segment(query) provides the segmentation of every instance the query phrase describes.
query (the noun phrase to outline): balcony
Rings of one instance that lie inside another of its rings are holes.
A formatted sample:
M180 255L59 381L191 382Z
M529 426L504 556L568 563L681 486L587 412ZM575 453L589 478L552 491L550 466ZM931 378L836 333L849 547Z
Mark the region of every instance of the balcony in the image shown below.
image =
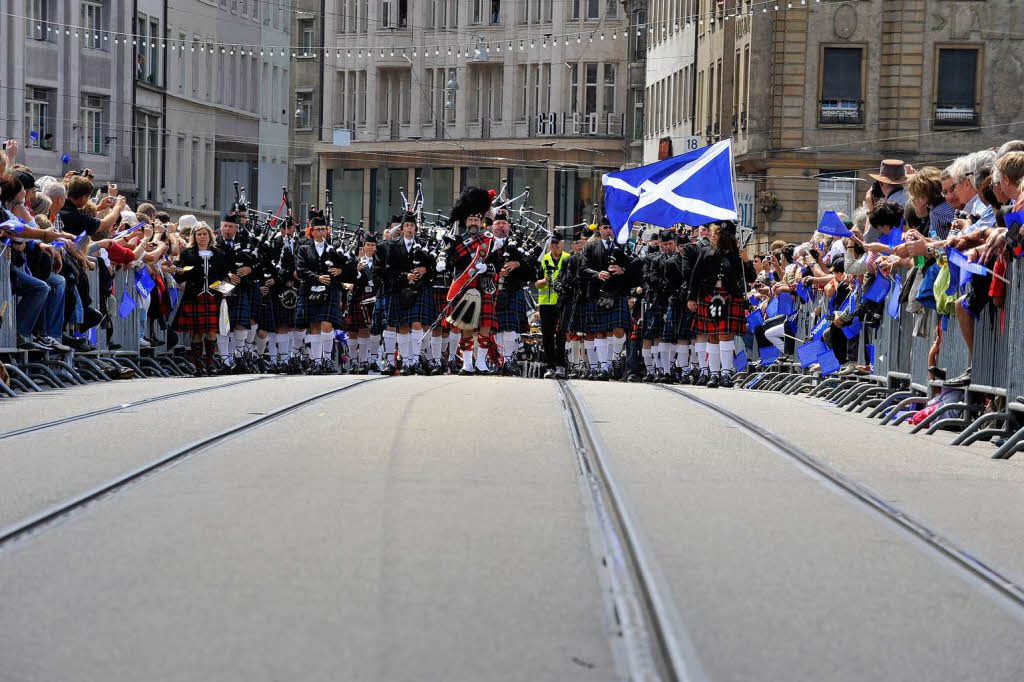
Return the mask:
M965 127L976 126L979 121L979 115L975 107L971 106L952 106L940 104L936 104L934 122L934 127Z
M852 125L863 124L863 101L857 100L826 99L820 101L819 123L825 125Z

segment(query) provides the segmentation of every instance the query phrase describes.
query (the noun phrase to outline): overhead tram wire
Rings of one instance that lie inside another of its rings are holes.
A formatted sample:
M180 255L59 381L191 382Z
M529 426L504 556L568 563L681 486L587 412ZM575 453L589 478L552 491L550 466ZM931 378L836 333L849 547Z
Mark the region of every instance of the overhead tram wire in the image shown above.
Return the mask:
M148 463L76 496L67 499L39 513L0 530L0 554L14 546L21 540L35 536L57 525L70 515L97 501L115 495L129 485L154 475L189 456L198 453L232 437L243 434L272 421L321 400L388 378L381 376L360 380L340 387L336 387L299 400L171 451Z

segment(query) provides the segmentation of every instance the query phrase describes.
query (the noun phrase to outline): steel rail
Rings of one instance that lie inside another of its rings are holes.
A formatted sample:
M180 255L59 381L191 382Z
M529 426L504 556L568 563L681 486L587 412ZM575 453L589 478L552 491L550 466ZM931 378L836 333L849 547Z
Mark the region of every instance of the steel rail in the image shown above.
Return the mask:
M189 456L236 435L244 433L294 411L321 400L388 377L383 377L367 379L332 389L304 398L171 451L152 461L76 496L65 500L39 513L0 530L0 552L19 540L29 535L36 535L55 525L70 514L100 499L114 494L128 485L150 476Z
M613 613L620 629L625 671L631 680L672 680L678 682L702 682L707 679L692 642L675 607L669 588L656 564L638 524L636 515L626 498L614 470L614 465L578 392L565 380L558 380L563 410L596 517L603 546L600 550L600 568L608 569Z
M0 440L35 432L101 415L115 413L123 410L194 394L274 378L269 376L261 376L246 379L170 393L94 410L34 425L19 428L0 433Z
M861 484L787 440L759 425L717 404L699 397L689 392L668 386L657 386L661 389L676 394L702 406L737 424L751 436L768 444L778 451L802 464L834 485L915 537L961 568L985 583L1019 607L1024 607L1024 587L986 561L968 551L923 522L885 500L881 495Z

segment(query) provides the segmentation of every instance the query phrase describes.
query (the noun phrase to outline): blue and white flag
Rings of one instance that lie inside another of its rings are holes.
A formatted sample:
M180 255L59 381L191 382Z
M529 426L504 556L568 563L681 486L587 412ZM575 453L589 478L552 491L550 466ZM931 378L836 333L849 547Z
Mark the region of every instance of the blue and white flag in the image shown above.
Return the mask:
M0 224L0 230L11 232L15 234L20 234L24 232L27 224L22 220L16 216L12 216L10 219Z
M853 234L834 210L828 210L823 215L816 230L820 233L840 238L849 237Z
M970 261L965 254L952 247L947 247L946 252L950 267L956 266L959 270L959 280L958 285L961 290L970 280L972 275L987 276L990 271L983 265L979 263Z
M737 216L733 186L733 163L731 140L727 139L710 146L637 168L605 174L602 179L604 189L605 211L615 231L618 244L627 243L631 225L637 221L668 228L679 223L697 226L717 221L737 221Z
M147 268L143 267L135 271L135 287L141 296L148 296L152 290L156 285Z

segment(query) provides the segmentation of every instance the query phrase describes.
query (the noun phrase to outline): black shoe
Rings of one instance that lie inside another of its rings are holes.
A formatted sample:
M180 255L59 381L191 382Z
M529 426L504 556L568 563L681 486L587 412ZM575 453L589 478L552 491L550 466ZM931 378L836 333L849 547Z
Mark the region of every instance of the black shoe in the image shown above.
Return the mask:
M721 387L727 388L731 388L734 386L733 377L733 372L729 370L722 370L720 383Z
M471 376L476 374L476 372L471 370L468 370L464 368L460 368L458 371L458 375L461 376Z
M19 350L34 351L43 351L48 349L41 345L36 343L32 338L21 335L17 335L17 347Z
M556 379L556 372L554 368L550 368L544 373L543 378L546 379Z
M653 372L649 372L641 379L642 383L655 383L657 380L657 375Z
M720 380L719 375L716 371L715 373L711 373L707 381L706 386L708 388L718 388L720 385Z
M629 383L638 383L642 381L641 377L634 373L630 372L625 380Z
M692 381L689 373L685 372L681 372L678 377L677 382L680 385L691 385Z
M607 370L603 370L595 375L594 380L599 381L609 381L610 377L610 372Z
M710 372L707 368L699 370L698 375L696 379L693 383L698 386L704 386L708 385L710 378Z

